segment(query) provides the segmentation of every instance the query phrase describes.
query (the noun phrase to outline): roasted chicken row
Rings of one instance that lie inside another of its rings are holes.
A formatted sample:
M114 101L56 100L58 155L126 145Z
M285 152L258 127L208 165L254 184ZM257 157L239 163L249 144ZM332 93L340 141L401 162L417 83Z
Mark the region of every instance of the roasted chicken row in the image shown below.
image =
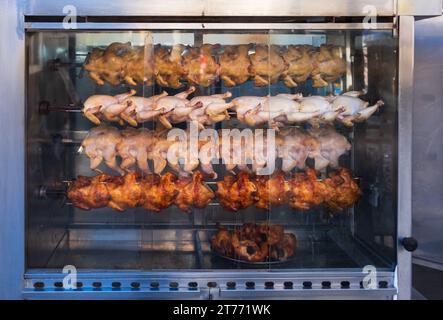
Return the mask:
M338 212L354 205L358 200L361 195L361 191L358 185L353 178L351 172L345 169L330 173L328 178L320 181L315 170L311 169L305 170L307 171L295 173L288 180L283 172L279 171L270 176L257 176L242 172L235 177L226 175L222 181L217 182L217 189L216 194L222 206L227 210L235 212L254 205L258 208L268 210L273 207L280 206L286 204L295 209L305 211L317 206L323 205L331 211Z
M314 87L325 87L330 82L337 81L346 71L346 65L341 48L324 44L319 48L308 45L290 45L286 47L274 45L255 44L243 45L229 45L225 46L205 44L199 47L185 46L181 44L175 45L170 48L158 45L147 45L143 47L135 47L128 43L116 43L109 44L106 49L94 48L88 57L84 67L88 71L90 76L97 84L102 85L107 82L114 86L124 81L129 85L143 84L152 85L155 81L158 85L177 89L183 86L184 79L190 84L208 87L219 78L224 81L225 86L231 87L239 85L251 79L257 87L277 83L281 78L288 87L294 87L312 77Z
M214 197L214 193L204 182L201 172L196 172L192 177L186 178L180 178L170 173L160 176L155 174L143 176L137 173L129 173L122 177L113 176L105 174L101 174L91 178L89 177L79 176L75 182L69 186L67 196L75 207L86 210L109 207L121 212L128 208L142 207L151 211L158 212L174 204L184 212L190 212L192 208L204 208Z
M224 139L222 133L208 140L199 140L194 150L189 143L178 140L167 139L166 131L158 132L142 128L138 129L130 128L120 131L116 127L99 126L92 129L82 143L83 152L90 158L90 168L97 171L99 166L103 161L110 168L122 174L129 172L136 166L146 174L154 173L161 174L167 165L181 176L188 176L200 166L201 170L216 179L216 175L213 165L217 163L222 163L228 171L233 171L237 168L242 171L252 171L256 173L270 165L274 164L277 158L282 159L281 169L285 172L290 172L295 168L304 169L308 158L315 160L315 170L322 170L328 167L337 168L339 164L339 158L351 149L351 145L344 136L336 132L333 127L313 128L307 131L295 128L289 128L280 131L272 141L266 134L261 140L255 134L251 134L249 138L230 136ZM118 155L121 159L120 165L117 161ZM152 161L152 171L148 163ZM274 158L270 158L272 149Z
M361 191L358 185L354 180L350 171L345 169L330 173L328 178L319 181L316 171L311 168L303 172L296 173L287 180L284 173L280 171L270 176L259 176L251 175L245 172L240 172L237 177L225 176L223 180L217 182L217 189L215 193L204 182L202 173L197 171L190 177L178 177L170 172L161 176L154 174L143 176L136 172L129 173L124 176L113 176L106 174L101 174L94 177L88 177L80 176L69 186L67 195L73 205L81 209L86 210L109 207L121 212L128 208L142 207L152 211L157 212L174 204L185 212L190 212L192 208L204 208L217 196L220 203L226 210L235 212L253 205L260 209L265 209L286 204L297 210L307 210L316 206L322 205L334 212L339 212L355 204L361 195Z
M327 124L338 121L347 126L352 126L357 122L361 122L370 118L384 103L380 101L369 107L369 103L359 98L366 92L358 91L349 92L336 96L312 96L304 97L300 94L279 94L275 96L245 96L234 98L229 103L225 100L231 97L231 92L206 96L198 96L191 99L186 98L195 91L195 86L188 89L173 96L169 96L166 92L148 98L136 96L134 89L127 93L114 96L102 95L94 95L88 98L84 104L83 113L89 120L98 125L104 120L118 122L122 125L126 122L133 126L149 121L159 121L165 128L172 128L172 124L194 121L202 129L206 126L229 119L228 109L235 110L239 121L253 127L266 125L277 130L286 125L308 122L316 128L321 124Z
M220 227L217 233L211 239L211 246L212 250L225 257L251 262L278 261L283 261L295 255L297 244L297 240L295 235L290 233L285 233L283 225L276 225L247 223L238 228L231 231L224 227Z

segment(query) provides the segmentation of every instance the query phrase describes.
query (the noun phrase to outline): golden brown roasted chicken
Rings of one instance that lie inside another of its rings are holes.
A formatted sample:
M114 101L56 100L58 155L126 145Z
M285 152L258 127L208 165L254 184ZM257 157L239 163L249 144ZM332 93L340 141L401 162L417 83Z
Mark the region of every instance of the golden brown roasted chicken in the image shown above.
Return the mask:
M145 49L145 47L133 47L133 49L129 51L125 57L126 62L124 70L124 78L125 82L129 85L145 84L145 85L149 86L153 84L154 76L154 66L152 56L152 50L149 49L153 47L152 46ZM145 51L146 53L146 60L145 57Z
M281 55L280 47L275 45L268 46L264 45L257 45L255 48L255 53L250 55L251 64L250 69L250 73L255 85L260 87L265 86L276 83L285 71L287 66Z
M90 76L97 84L102 85L107 82L114 86L118 85L124 79L125 67L127 62L125 56L131 49L131 43L120 43L116 42L111 44L104 50L97 48L93 49L84 67L85 70L89 71Z
M337 212L349 207L356 203L360 197L362 193L358 185L352 177L350 170L342 168L337 172L333 172L329 174L329 178L325 179L324 183L329 187L329 190L333 191L325 201L326 206L333 211Z
M204 44L200 47L188 47L188 51L183 57L183 63L185 74L185 78L192 84L198 85L204 87L208 87L215 81L219 74L219 66L216 61L212 51L218 45Z
M224 85L228 87L236 86L241 84L245 82L249 79L250 74L249 73L250 61L248 53L251 45L228 45L224 47L224 51L220 58L220 78L224 81Z
M140 174L133 172L127 174L123 177L111 177L106 180L106 182L111 198L107 205L117 211L122 212L128 208L134 208L140 206L142 197L142 190L140 182L141 178Z
M282 77L284 82L286 86L291 87L295 87L304 82L310 77L313 70L314 64L313 58L315 50L312 46L306 45L290 45L282 56L288 67L284 73Z
M315 170L311 169L307 169L305 172L301 172L294 174L293 178L289 180L289 205L293 208L300 210L308 210L313 207L317 206L323 203L327 195L328 189L325 185L323 181L319 181Z
M91 178L83 176L79 176L75 182L68 187L67 196L75 207L85 210L88 210L106 207L111 198L110 194L105 183L109 176L105 174L101 174Z
M166 173L165 175L161 176L155 174L146 176L140 183L143 195L142 200L142 205L145 209L150 210L155 212L159 212L160 210L165 209L172 205L176 196L178 192L175 182L177 178L176 176L170 173Z
M255 206L262 209L269 209L273 206L278 206L283 204L287 202L287 194L289 189L287 181L285 181L285 175L283 171L279 171L270 176L256 176L254 180L257 190L256 196L258 200Z
M224 177L222 181L217 182L217 189L216 194L220 200L220 204L226 209L232 211L236 211L244 209L254 204L256 195L257 189L255 185L250 179L248 172L240 172L237 176L237 178L229 175Z
M176 183L178 193L175 199L175 204L183 211L188 213L191 211L191 207L199 208L203 208L208 205L211 200L215 197L214 192L204 183L202 173L197 171L190 177L183 177L179 179Z
M179 44L175 45L169 50L166 48L159 45L155 46L154 53L154 57L155 75L157 84L161 86L174 88L176 89L182 87L181 79L185 76L185 70L182 63L182 54L185 48L186 47L182 45Z
M346 63L342 56L342 48L329 45L321 45L320 50L313 55L314 63L314 67L312 71L313 87L324 87L328 85L328 82L332 82L337 81L340 77L344 75L346 71Z
M238 229L234 231L229 231L224 227L219 227L218 233L211 238L211 249L223 256L250 262L256 262L286 260L295 254L297 244L295 235L284 233L284 229L282 225L257 224L251 223L245 223Z

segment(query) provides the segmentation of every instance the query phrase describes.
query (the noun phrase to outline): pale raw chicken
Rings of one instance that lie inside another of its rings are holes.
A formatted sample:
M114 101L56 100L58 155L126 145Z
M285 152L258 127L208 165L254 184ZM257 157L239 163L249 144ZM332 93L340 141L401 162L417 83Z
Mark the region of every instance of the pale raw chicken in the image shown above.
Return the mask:
M82 143L82 147L85 153L90 159L90 169L98 171L98 167L102 162L104 160L107 166L123 175L124 171L119 166L116 161L117 151L117 145L122 141L122 137L118 129L101 125L103 126L96 127L92 129Z
M194 110L189 114L189 120L198 122L200 128L203 129L205 125L211 125L215 123L220 122L224 120L229 119L229 115L227 111L230 108L235 104L231 103L228 103L224 100L232 96L231 92L227 92L223 94L216 94L209 96L203 96L195 97L190 100L190 105L195 106L202 105Z
M348 92L335 98L332 103L333 110L341 110L338 116L338 120L342 122L345 126L352 126L356 122L361 122L366 120L370 118L380 107L384 105L384 102L380 100L373 106L369 106L369 103L358 98L361 95L365 92L353 91L352 92Z
M285 172L290 172L295 168L304 169L306 165L306 161L312 151L319 149L319 142L309 134L297 128L286 128L288 129L281 130L277 138L277 151L278 157L282 159L282 170Z
M127 104L123 102L131 96L135 95L136 91L132 89L130 92L114 96L104 95L94 95L89 97L84 103L83 113L92 122L97 125L101 124L101 118L105 119L112 122L123 122L119 115L127 108Z
M154 173L161 174L168 164L167 157L168 151L172 144L174 144L174 141L167 140L165 132L156 133L156 140L152 147L149 151L148 155L148 159L153 161Z
M154 106L157 100L168 95L165 91L160 94L148 98L135 96L130 97L124 101L128 107L120 114L120 117L132 126L136 126L140 123L155 120L162 112L158 110L154 110Z
M319 112L319 117L311 120L311 125L317 126L322 122L327 122L325 123L333 122L339 115L344 109L340 108L334 109L331 103L332 97L314 96L309 96L311 97L306 97L300 100L300 111L309 113L310 112Z
M237 118L250 126L255 126L266 123L269 123L270 127L277 129L285 124L290 124L309 120L320 115L319 109L311 112L300 112L300 104L298 101L302 96L298 94L281 94L273 97L241 97L233 100L234 108L237 113Z
M117 151L122 159L121 166L122 170L130 171L130 168L136 164L144 173L148 174L152 173L148 165L148 154L157 140L154 132L144 128L137 129L129 128L121 132L123 139L117 146Z
M173 96L166 96L162 97L155 101L154 110L156 111L160 111L161 115L159 117L160 122L168 129L172 128L172 123L178 123L183 122L187 120L189 115L192 111L194 109L201 106L201 104L191 105L190 101L186 99L189 95L195 91L195 87L190 87L187 91L181 92Z
M324 128L313 128L308 132L312 137L316 138L319 144L317 149L311 151L310 156L308 156L315 160L315 170L322 170L330 166L333 168L339 168L339 158L346 153L351 150L351 145L345 137L337 132L332 126L329 126Z

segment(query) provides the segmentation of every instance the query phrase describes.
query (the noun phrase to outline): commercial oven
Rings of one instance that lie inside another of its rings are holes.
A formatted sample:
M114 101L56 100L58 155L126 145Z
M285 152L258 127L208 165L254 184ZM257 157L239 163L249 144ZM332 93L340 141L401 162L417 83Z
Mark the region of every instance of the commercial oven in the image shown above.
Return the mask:
M417 246L411 235L411 159L415 17L441 15L441 1L259 1L198 1L186 2L174 1L90 2L8 1L1 5L9 20L2 24L2 38L9 45L2 48L5 76L2 128L3 174L2 185L2 296L28 299L105 298L159 299L292 298L410 298L411 281L411 253ZM168 139L172 134L198 137L194 151L187 142ZM232 153L241 155L234 164L225 158L223 145L230 143ZM201 146L216 146L209 163L202 160ZM246 135L221 141L225 132ZM202 133L217 140L198 140Z

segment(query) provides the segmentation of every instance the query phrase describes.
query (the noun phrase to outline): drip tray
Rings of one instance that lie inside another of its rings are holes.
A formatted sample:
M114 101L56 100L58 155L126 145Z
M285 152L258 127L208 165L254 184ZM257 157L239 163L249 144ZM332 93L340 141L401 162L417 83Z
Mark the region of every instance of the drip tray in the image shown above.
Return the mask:
M203 270L238 269L276 269L280 270L287 269L346 268L360 268L369 263L383 267L371 254L360 250L358 243L351 238L343 236L341 240L335 230L313 232L309 230L291 229L287 228L286 232L295 233L298 239L298 245L295 256L289 261L279 264L246 264L228 260L211 252L210 245L210 237L216 233L215 229L208 230L188 229L175 230L135 229L69 229L64 238L52 252L45 265L29 266L33 268L48 268L60 269L67 265L72 265L80 269L151 270L188 270L192 269ZM341 245L340 241L345 241L346 245Z

